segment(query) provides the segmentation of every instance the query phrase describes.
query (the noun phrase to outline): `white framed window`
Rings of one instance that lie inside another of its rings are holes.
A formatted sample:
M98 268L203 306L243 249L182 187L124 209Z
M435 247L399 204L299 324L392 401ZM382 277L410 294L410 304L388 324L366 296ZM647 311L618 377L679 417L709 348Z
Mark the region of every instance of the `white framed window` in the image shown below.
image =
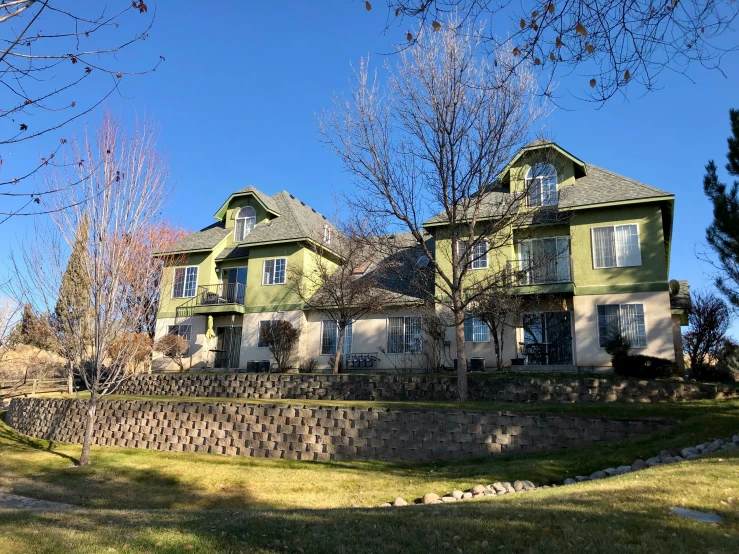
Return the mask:
M339 327L337 322L332 320L323 320L322 325L321 355L335 355L339 338ZM349 354L352 352L353 332L353 322L350 322L345 331L344 341L342 345L342 354Z
M181 298L192 297L196 296L198 272L198 266L192 266L188 267L179 267L174 269L174 275L172 291L172 298Z
M487 254L488 248L488 242L485 240L481 240L474 245L472 253L468 255L469 245L469 241L460 240L458 243L460 255L460 260L464 261L467 260L468 266L471 269L484 269L488 267L488 258Z
M465 320L464 327L465 341L475 343L490 342L490 332L488 325L478 318L473 316L468 316Z
M240 209L236 215L234 230L234 242L242 242L246 236L253 230L256 224L256 213L253 207L249 206L245 206Z
M332 235L331 228L328 224L324 224L323 239L324 244L329 245L331 244L331 237Z
M540 284L566 282L570 282L572 278L570 258L570 236L530 239L518 242L519 262L519 268L522 272L520 279L524 280L521 284Z
M388 330L387 353L420 353L422 349L421 318L416 316L411 316L407 317L394 317L388 318Z
M259 322L257 348L267 348L267 344L263 339L263 329L268 326L274 325L279 321L275 320L264 320Z
M286 266L287 258L275 258L277 259L264 260L263 271L263 285L275 285L284 284L286 281Z
M645 348L647 344L645 317L643 304L617 304L613 305L597 305L599 346L605 348L610 340L618 334L627 339L633 348Z
M642 264L640 249L639 227L636 223L610 226L595 227L591 228L591 238L594 268L599 269L605 268L639 266Z
M531 167L527 173L526 177L527 195L527 207L552 206L558 204L558 179L556 170L552 165L544 163L539 163Z
M188 343L188 348L187 352L182 355L186 357L190 356L191 340L191 324L182 324L180 325L172 325L168 326L168 334L180 336L185 339Z

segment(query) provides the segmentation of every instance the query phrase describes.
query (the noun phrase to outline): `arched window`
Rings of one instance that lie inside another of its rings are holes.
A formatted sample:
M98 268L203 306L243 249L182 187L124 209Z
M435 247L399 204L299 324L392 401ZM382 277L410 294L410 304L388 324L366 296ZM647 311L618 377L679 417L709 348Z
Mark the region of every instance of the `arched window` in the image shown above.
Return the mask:
M241 242L253 230L256 223L256 213L253 207L247 206L240 209L236 216L234 231L234 240L237 242Z
M558 201L558 196L557 187L558 183L556 170L552 165L544 163L539 163L531 167L528 172L526 177L527 195L527 205L531 207L534 206L548 206L557 205Z

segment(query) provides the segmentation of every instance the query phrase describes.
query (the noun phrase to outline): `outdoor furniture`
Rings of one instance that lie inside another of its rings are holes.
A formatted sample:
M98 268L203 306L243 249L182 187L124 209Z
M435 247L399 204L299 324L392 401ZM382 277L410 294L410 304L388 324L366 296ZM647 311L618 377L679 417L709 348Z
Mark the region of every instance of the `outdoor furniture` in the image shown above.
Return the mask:
M519 343L522 353L523 353L526 365L547 365L548 362L550 343L540 342L542 343Z

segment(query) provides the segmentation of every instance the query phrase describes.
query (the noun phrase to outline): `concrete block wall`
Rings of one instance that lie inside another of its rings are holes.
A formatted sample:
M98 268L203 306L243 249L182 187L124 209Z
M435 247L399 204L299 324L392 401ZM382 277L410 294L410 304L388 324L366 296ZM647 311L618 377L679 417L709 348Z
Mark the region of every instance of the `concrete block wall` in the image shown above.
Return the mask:
M505 453L543 451L619 440L663 430L671 422L656 420L616 420L585 418L546 414L441 410L398 410L371 408L320 407L299 405L254 405L224 402L150 401L107 400L99 410L94 432L94 444L177 452L198 452L228 455L306 460L350 460L423 461L469 459ZM61 442L78 443L82 441L84 426L84 409L75 399L17 398L12 400L7 416L7 423L25 435Z
M439 401L456 399L456 377L413 375L250 374L221 373L160 373L135 375L119 387L119 394L144 395L234 398L387 401ZM469 399L475 401L512 402L656 402L719 398L731 396L735 390L732 386L675 381L650 381L585 378L550 379L533 377L497 378L469 375Z

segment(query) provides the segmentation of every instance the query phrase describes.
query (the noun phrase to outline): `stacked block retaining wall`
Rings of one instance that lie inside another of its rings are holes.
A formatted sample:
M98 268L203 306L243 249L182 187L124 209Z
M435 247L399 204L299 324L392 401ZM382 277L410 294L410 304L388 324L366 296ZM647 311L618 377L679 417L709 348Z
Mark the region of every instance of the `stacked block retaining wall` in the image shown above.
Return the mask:
M368 401L446 401L456 399L456 378L436 375L333 375L311 374L166 373L137 375L121 384L119 394L137 395L271 399L347 400ZM469 375L469 401L511 402L655 402L721 398L731 396L736 389L728 385L672 381L619 380L591 378L495 378Z
M513 452L543 451L619 440L663 430L670 422L662 420L623 420L584 418L547 414L442 410L399 410L352 407L325 407L213 402L106 400L98 412L94 433L94 444L177 452L198 452L242 456L312 460L351 460L424 461L466 459ZM25 435L61 442L81 443L84 429L84 408L75 399L17 398L12 400L7 416L7 423Z

